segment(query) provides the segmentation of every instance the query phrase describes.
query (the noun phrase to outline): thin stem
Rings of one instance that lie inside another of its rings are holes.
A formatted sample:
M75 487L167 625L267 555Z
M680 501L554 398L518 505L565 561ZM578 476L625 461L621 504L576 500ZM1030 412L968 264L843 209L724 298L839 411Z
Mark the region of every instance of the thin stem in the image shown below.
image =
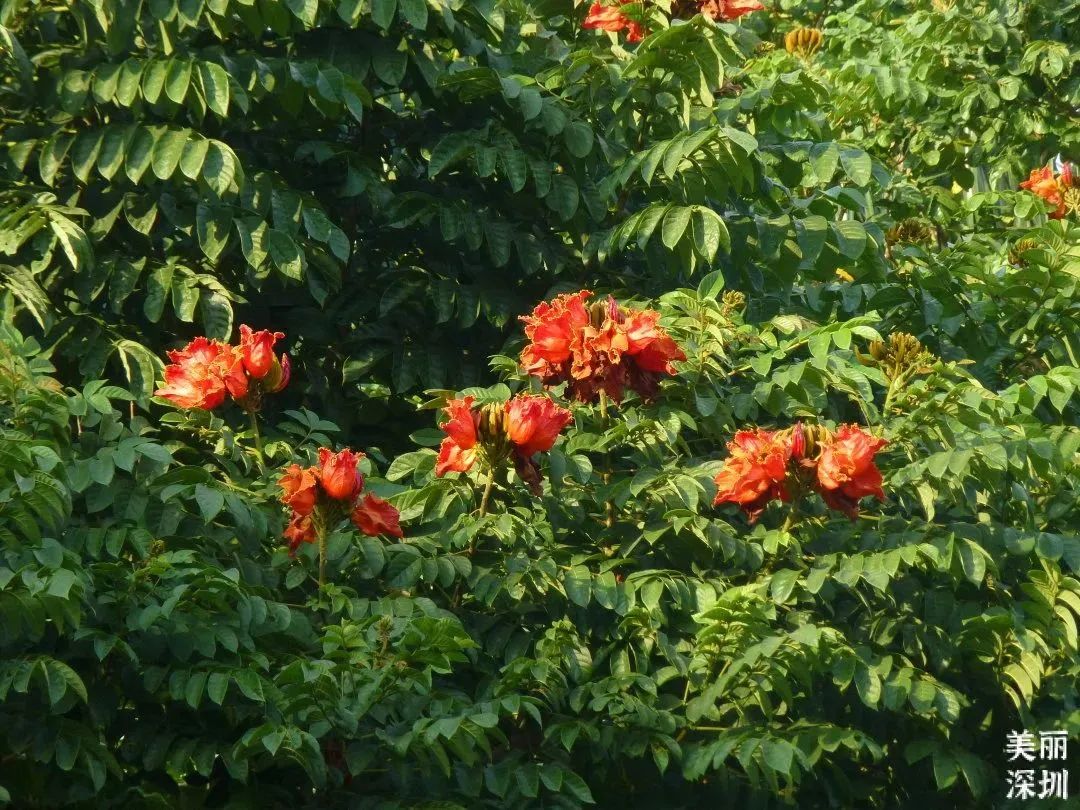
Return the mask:
M602 388L599 393L599 407L602 427L605 431L609 425L606 393ZM615 519L615 503L609 499L604 503L605 513L604 526L610 530L614 525ZM609 485L612 474L610 452L605 448L604 455L604 471L602 475L602 480L605 486Z
M318 582L320 591L324 588L326 579L326 567L328 552L328 541L326 529L322 525L318 525L316 529L319 551L319 578Z
M798 507L796 502L789 511L782 526L781 530L786 533L790 531L795 525L798 519Z
M265 468L265 459L264 455L261 435L259 427L257 413L253 410L249 410L248 412L253 435L256 455L260 467Z
M496 470L494 466L489 469L488 477L483 492L479 509L479 517L482 518L487 514L491 495L494 487ZM477 537L475 533L470 542L467 554L470 558L475 554L477 546ZM455 607L460 594L456 590L454 599Z
M488 477L482 496L479 511L479 516L483 517L487 514L490 497L493 491L495 475L495 469L493 465L489 472Z

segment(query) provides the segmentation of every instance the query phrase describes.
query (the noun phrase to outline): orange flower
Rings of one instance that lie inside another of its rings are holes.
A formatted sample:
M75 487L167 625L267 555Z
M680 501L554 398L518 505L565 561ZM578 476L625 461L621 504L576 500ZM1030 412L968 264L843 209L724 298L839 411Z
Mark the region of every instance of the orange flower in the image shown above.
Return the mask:
M539 378L548 386L568 383L567 395L583 402L595 401L603 390L614 401L620 401L627 385L645 399L651 399L656 393L660 375L675 373L673 361L686 359L684 353L659 324L659 313L651 310L623 310L611 296L588 307L585 303L592 293L583 290L572 295L561 295L549 303L541 302L530 315L521 317L529 343L521 353L523 371Z
M752 522L756 520L767 504L772 500L790 501L790 496L785 485L792 448L790 442L778 433L758 428L752 431L738 431L728 446L731 455L715 478L717 490L714 506L726 502L736 503L745 511Z
M529 458L540 452L548 452L557 440L559 434L573 419L571 412L545 397L530 395L517 395L506 406L506 434L519 455Z
M707 19L730 21L752 12L765 9L763 5L757 0L705 0L701 4L701 12Z
M351 520L362 533L371 536L377 536L383 534L399 538L403 537L398 510L385 500L369 493L355 506L351 514Z
M303 515L293 511L288 525L282 534L289 540L289 556L295 556L296 551L302 543L315 543L317 538L310 515Z
M232 347L215 340L197 337L181 350L166 353L172 362L164 370L164 385L156 391L154 395L168 399L179 407L211 410L223 403L227 394L244 396L247 391L247 384L239 358Z
M271 372L277 360L273 351L273 346L276 341L284 338L284 333L265 330L254 332L248 325L240 325L240 331L241 339L239 348L242 354L244 368L252 379L261 380Z
M472 412L474 397L467 396L449 402L444 410L450 418L440 427L448 435L441 443L436 465L436 474L439 478L449 472L465 472L471 468L476 459L478 438L477 431L477 415Z
M1050 166L1032 170L1029 175L1029 179L1020 183L1020 189L1028 190L1045 200L1049 205L1054 206L1054 210L1047 215L1053 219L1063 218L1066 212L1064 197L1064 192L1072 183L1071 167L1066 164L1060 179L1055 178L1053 170Z
M872 496L884 501L881 474L874 462L874 455L889 442L884 439L875 437L854 425L842 425L837 430L832 441L823 447L817 463L817 478L820 491L827 505L844 512L854 519L858 512L858 501L865 496Z
M645 30L641 24L626 15L616 6L607 6L594 1L581 27L587 30L600 30L615 33L626 29L628 42L638 42L644 38ZM620 6L635 2L638 0L619 0Z
M359 461L364 457L364 453L355 453L347 448L335 454L327 448L320 448L318 456L319 463L318 478L323 490L332 499L351 502L359 495L363 486L363 479L357 468Z
M281 501L299 515L306 516L310 515L314 509L318 493L317 486L316 470L312 468L303 469L297 464L291 464L285 471L278 483L282 490Z

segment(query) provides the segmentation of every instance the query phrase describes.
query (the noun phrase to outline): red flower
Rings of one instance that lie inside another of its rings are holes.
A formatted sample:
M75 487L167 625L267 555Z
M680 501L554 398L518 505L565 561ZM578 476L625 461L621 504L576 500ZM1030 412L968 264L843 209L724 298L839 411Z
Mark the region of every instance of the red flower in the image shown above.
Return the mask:
M291 464L285 471L278 483L282 491L281 501L299 515L308 516L314 510L318 493L316 473L314 468L303 469L297 464Z
M715 478L717 492L714 505L726 502L736 503L746 512L752 522L756 520L767 504L774 499L789 501L790 496L784 484L791 455L791 444L775 432L759 429L752 431L738 431L727 447L731 454Z
M836 432L831 442L823 447L817 463L817 478L820 491L827 505L844 512L854 519L857 515L858 502L861 498L872 495L883 501L882 476L874 462L874 455L888 443L885 439L875 437L854 425L842 425Z
M288 356L275 357L272 350L273 343L285 335L267 331L253 332L247 325L241 325L241 345L236 346L199 336L182 350L167 352L172 363L165 368L163 386L154 394L170 400L179 407L211 410L224 402L226 393L247 410L259 410L259 387L249 398L251 380L261 381L261 391L276 392L282 390L290 377Z
M436 465L436 475L441 477L448 472L466 472L476 463L482 449L488 464L499 464L511 455L519 476L539 495L540 471L532 457L538 453L551 450L561 430L573 419L570 411L541 396L519 394L506 403L473 410L473 397L452 400L444 409L451 418L441 426L447 436L442 442Z
M361 492L363 485L363 479L357 468L358 463L363 457L363 453L355 453L347 448L335 454L327 448L321 448L318 457L319 462L318 477L322 488L331 499L352 502Z
M625 323L628 341L627 353L633 358L637 366L645 371L673 375L677 373L672 362L685 360L686 356L675 342L658 324L660 316L658 312L652 310L628 311Z
M611 296L588 307L585 303L591 294L585 289L572 295L561 295L550 302L541 302L529 316L521 316L529 343L521 354L522 369L550 386L568 382L567 395L585 403L597 399L602 391L615 401L621 401L625 387L629 386L645 399L655 396L660 375L675 373L673 361L684 360L685 354L658 323L660 314L652 310L623 310Z
M628 42L638 42L644 38L645 30L641 24L626 15L616 6L608 6L595 2L591 6L581 27L586 30L600 30L615 33L626 29ZM636 0L619 0L620 5L636 2Z
M734 20L748 13L764 9L763 5L757 0L704 0L701 5L701 14L711 20L722 20L729 21Z
M284 338L284 333L265 330L254 332L248 325L240 325L240 331L241 339L239 348L242 354L244 368L252 379L261 380L269 374L277 361L273 351L273 346L276 341Z
M383 534L399 538L404 537L400 524L400 515L397 509L385 500L369 493L355 506L351 514L351 520L362 533L371 536L377 536Z
M1055 178L1053 170L1049 165L1040 169L1032 170L1029 175L1029 179L1020 183L1020 188L1030 191L1043 199L1055 209L1047 215L1053 219L1063 218L1066 212L1064 192L1072 182L1071 168L1064 169L1060 179Z
M517 395L506 406L506 429L507 435L516 452L528 459L540 452L548 452L554 444L559 434L573 419L571 412L545 397L529 395Z
M226 395L243 396L247 394L247 381L243 371L241 359L233 347L215 340L197 337L180 351L170 351L166 354L172 362L164 371L164 385L156 391L154 395L168 399L179 407L211 410L223 403Z
M317 538L310 515L302 515L293 511L288 525L283 533L289 541L290 556L295 556L296 551L302 543L315 543Z
M593 293L585 289L577 293L559 295L550 302L542 302L536 306L531 316L522 316L521 320L526 324L524 332L530 341L522 356L523 365L528 373L543 376L549 369L560 366L571 358L572 348L576 335L591 322L585 302Z
M477 416L472 410L474 398L470 396L449 401L444 410L450 419L441 426L447 436L441 443L436 465L436 474L439 478L449 472L467 472L476 461L476 447L478 442L477 425Z

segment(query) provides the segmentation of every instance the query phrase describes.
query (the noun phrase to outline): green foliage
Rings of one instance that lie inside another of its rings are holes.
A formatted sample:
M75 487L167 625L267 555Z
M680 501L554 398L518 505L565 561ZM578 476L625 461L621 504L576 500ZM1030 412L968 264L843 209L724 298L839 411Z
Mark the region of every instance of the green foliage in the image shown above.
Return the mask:
M74 0L53 4L0 2L0 590L0 802L16 807L406 807L991 806L1003 797L1005 732L1023 728L1080 731L1080 397L1080 219L1046 220L1046 204L1016 184L1056 156L1078 159L1078 2L783 2L727 25L679 12L688 3L651 3L653 34L638 46L579 27L585 8L550 0L193 0ZM544 494L534 498L511 470L498 476L486 511L479 472L437 478L435 408L454 390L494 402L535 386L518 369L519 317L556 292L585 288L650 303L688 356L654 401L582 407L544 462ZM753 526L731 506L711 506L726 441L742 426L786 427L857 422L890 440L880 459L887 496L853 522L811 497L795 513L775 502ZM199 334L228 340L241 322L286 332L293 382L263 410L263 459L252 452L256 436L233 412L168 411L153 397L166 351ZM315 547L287 555L277 470L343 444L365 449L365 486L399 508L407 536L401 542L335 529L328 539L330 583L319 589ZM928 354L901 375L874 360L871 344L903 331L920 339ZM811 24L824 32L823 49L803 60L782 49L784 33Z

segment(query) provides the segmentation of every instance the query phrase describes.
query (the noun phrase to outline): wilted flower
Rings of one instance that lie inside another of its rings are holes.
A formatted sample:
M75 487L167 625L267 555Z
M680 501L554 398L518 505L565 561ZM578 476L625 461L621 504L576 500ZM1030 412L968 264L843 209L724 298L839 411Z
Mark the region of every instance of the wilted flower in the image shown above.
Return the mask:
M313 525L311 516L293 512L290 521L283 533L289 544L290 555L295 555L296 551L302 543L316 543L317 535Z
M470 396L453 400L444 409L449 418L441 427L447 435L441 444L436 466L436 475L441 477L449 472L466 472L478 461L483 461L489 469L494 469L511 457L518 473L535 494L539 494L540 474L533 457L538 453L550 451L560 433L572 419L572 413L546 397L520 394L505 403L495 403L474 409L474 398Z
M614 401L621 401L625 387L629 386L647 399L655 395L660 376L675 374L674 362L684 360L686 355L659 324L659 313L652 310L626 310L611 297L585 306L591 292L583 290L576 293L560 295L550 302L541 302L529 316L522 316L529 343L522 352L521 363L526 372L540 378L548 387L568 382L567 394L583 402L595 401L602 391Z
M588 30L601 30L613 33L626 30L628 42L637 42L642 40L646 32L642 24L622 12L619 6L635 3L639 0L618 0L619 5L606 5L596 2L592 4L586 17L582 24L582 28Z
M865 496L873 496L883 501L882 476L874 461L874 455L888 443L885 439L875 437L854 425L843 425L838 428L832 441L823 447L817 463L818 488L827 505L844 512L854 519L858 512L858 501Z

